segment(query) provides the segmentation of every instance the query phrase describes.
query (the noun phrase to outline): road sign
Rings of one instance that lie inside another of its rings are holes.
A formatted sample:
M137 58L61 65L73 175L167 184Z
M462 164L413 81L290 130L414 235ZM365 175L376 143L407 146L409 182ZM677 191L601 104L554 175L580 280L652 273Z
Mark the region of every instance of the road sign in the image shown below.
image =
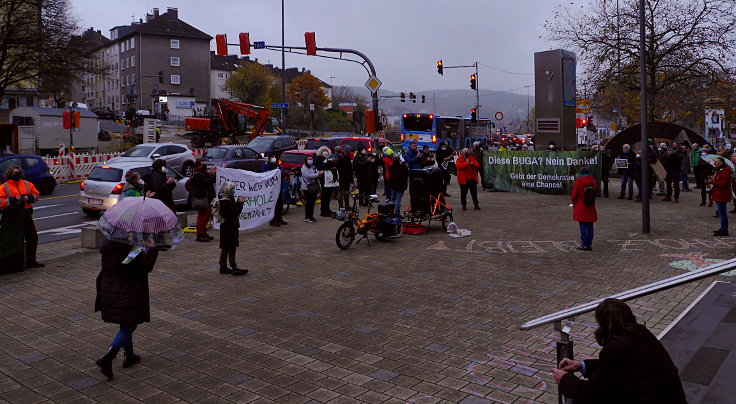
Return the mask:
M315 109L315 104L309 104L309 107L310 111L314 111Z
M379 89L382 84L382 83L376 76L372 75L365 84L366 87L373 93L374 93Z
M499 121L503 120L503 118L504 116L502 112L496 112L495 117L495 119Z
M265 49L265 41L254 41L253 45L254 49Z
M273 103L272 106L272 108L276 109L277 108L288 108L289 106L289 104L287 103Z

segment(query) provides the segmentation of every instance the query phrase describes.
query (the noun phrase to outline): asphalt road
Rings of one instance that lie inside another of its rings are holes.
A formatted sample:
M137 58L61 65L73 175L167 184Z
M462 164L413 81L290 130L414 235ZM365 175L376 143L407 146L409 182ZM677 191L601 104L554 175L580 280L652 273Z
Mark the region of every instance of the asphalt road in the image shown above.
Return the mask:
M96 223L96 219L88 217L83 214L78 204L79 188L79 183L72 184L58 184L52 195L42 196L40 201L34 204L34 213L33 215L39 235L39 243L46 243L80 236L82 226Z

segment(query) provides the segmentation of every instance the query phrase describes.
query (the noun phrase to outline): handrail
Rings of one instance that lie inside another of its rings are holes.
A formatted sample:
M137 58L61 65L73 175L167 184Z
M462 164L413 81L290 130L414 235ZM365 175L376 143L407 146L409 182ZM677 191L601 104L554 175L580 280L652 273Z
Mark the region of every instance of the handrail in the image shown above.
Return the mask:
M518 327L522 330L526 330L572 318L595 310L599 303L608 298L614 298L626 301L655 293L735 269L736 269L736 258L734 258L697 270L655 282L606 297L564 310L553 313L547 315L525 323Z

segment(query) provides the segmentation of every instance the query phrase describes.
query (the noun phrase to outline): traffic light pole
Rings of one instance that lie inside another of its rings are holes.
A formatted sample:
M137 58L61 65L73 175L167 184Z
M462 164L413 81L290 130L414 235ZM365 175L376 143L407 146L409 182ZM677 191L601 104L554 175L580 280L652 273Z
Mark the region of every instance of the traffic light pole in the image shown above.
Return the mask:
M454 68L475 68L475 75L474 73L475 81L476 103L475 107L476 111L478 117L480 117L480 110L481 106L479 100L479 96L478 73L478 63L477 61L472 65L445 66L443 65L443 69Z

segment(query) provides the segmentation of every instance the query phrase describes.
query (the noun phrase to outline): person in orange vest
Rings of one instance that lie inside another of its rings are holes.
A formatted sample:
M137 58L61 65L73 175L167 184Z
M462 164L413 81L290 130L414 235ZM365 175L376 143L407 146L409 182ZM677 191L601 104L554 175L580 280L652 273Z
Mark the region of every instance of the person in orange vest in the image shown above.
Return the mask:
M33 184L23 179L23 170L16 165L9 165L4 174L5 181L0 187L0 210L2 214L0 221L0 245L5 246L0 253L0 262L7 265L11 272L21 271L25 268L43 267L44 265L36 260L36 254L38 242L38 236L32 216L33 209L31 204L38 201L40 194ZM23 248L23 240L25 240L25 266L22 258ZM19 237L22 232L23 238Z

